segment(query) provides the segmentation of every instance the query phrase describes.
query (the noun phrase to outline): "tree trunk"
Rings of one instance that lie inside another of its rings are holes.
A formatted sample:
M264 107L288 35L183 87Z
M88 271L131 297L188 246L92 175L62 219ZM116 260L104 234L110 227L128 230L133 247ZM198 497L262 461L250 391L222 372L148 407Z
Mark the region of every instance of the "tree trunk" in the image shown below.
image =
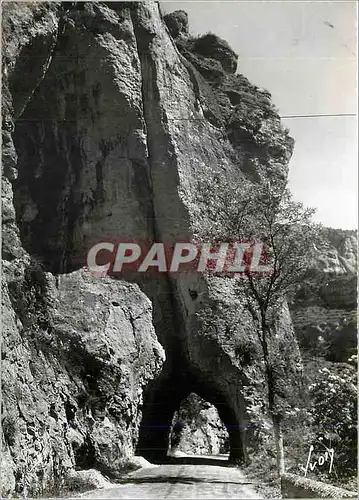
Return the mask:
M277 469L279 477L283 475L285 471L284 448L283 441L283 437L281 425L281 417L276 413L275 400L275 381L272 364L271 363L268 345L268 341L271 337L271 331L267 324L265 316L265 312L262 312L261 325L261 329L259 332L259 339L261 343L265 365L265 369L267 381L268 397L268 405L270 414L272 418L274 439L275 440Z
M285 470L284 450L283 441L283 437L280 419L273 415L272 418L273 425L274 435L276 450L276 455L277 467L278 473L280 477L284 474Z
M276 413L275 400L275 382L272 367L268 361L266 364L267 381L268 385L268 397L269 409L272 419L273 427L273 431L276 449L276 455L277 469L279 477L280 477L284 474L285 468L284 452L283 437L281 425L281 417Z

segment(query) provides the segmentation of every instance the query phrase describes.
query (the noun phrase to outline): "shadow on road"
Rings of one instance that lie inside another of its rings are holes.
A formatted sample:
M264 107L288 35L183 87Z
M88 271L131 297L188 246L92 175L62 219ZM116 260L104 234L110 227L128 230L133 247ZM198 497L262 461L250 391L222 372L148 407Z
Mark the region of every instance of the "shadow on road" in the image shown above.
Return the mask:
M198 478L191 476L172 476L166 475L151 476L139 477L135 477L125 478L117 482L121 484L130 484L164 483L182 483L186 484L203 483L226 484L248 485L252 485L254 483L252 481L242 480L238 481L218 480L213 480L206 478Z
M208 465L224 467L229 467L234 465L229 460L222 457L206 457L200 456L202 457L187 456L189 457L167 457L163 464L189 465Z

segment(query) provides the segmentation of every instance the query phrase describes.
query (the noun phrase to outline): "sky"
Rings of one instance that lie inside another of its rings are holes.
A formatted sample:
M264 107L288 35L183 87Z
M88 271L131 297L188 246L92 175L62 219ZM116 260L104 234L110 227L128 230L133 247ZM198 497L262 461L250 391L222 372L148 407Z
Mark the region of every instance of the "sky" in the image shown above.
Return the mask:
M165 14L179 9L185 10L189 16L190 34L195 35L210 31L227 40L239 56L238 70L255 84L270 91L281 116L296 115L357 113L356 62L356 1L258 1L254 0L244 1L161 1L161 7ZM283 118L283 124L290 129L290 135L296 140L294 152L289 167L289 186L297 200L317 209L314 219L329 227L349 229L357 228L357 187L358 183L357 136L357 117Z

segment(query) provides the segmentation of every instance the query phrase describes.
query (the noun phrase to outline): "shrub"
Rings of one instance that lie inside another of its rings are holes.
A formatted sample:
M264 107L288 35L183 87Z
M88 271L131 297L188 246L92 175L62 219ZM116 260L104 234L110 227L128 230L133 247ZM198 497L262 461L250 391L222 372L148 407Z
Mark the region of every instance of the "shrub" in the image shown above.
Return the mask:
M355 475L357 471L357 405L356 372L354 368L348 365L338 364L331 371L325 367L319 370L317 381L309 386L309 391L312 401L312 421L315 428L316 438L322 440L327 447L333 447L335 451L334 466L339 477Z

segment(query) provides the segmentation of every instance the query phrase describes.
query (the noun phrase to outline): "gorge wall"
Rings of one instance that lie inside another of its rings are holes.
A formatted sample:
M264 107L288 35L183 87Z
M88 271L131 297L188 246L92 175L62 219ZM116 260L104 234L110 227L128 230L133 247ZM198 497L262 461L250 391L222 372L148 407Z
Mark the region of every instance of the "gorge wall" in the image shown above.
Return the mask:
M335 366L350 368L357 354L357 231L323 228L321 245L317 252L310 268L298 291L289 304L295 335L299 343L303 365L303 371L309 384L315 382L318 370L324 367L336 373ZM192 394L183 404L177 417L178 424L175 430L174 444L179 450L194 453L197 447L202 454L212 454L215 447L218 454L220 449L225 449L223 430L218 422L218 416L208 404ZM292 454L289 446L285 453ZM298 456L294 465L297 467Z
M193 392L215 406L228 431L232 459L244 460L260 419L258 408L266 399L258 345L250 316L234 293L231 280L181 273L177 277L127 275L124 279L98 278L86 272L86 252L94 242L104 239L175 242L191 240L207 213L196 201L198 180L213 171L222 176L241 176L257 182L268 178L283 183L294 143L283 127L268 94L236 72L238 57L226 42L213 35L194 38L189 35L186 15L181 11L164 19L156 2L82 2L9 3L3 5L3 159L3 305L4 327L2 354L3 389L2 494L38 494L61 489L70 470L97 469L109 477L116 477L130 462L135 451L156 462L164 459L173 416L181 401ZM299 353L286 307L276 329L278 337L299 361Z
M357 231L323 228L323 244L318 248L317 256L313 264L296 295L290 303L291 314L297 338L300 344L302 353L323 357L330 361L337 362L347 362L349 358L357 353Z

